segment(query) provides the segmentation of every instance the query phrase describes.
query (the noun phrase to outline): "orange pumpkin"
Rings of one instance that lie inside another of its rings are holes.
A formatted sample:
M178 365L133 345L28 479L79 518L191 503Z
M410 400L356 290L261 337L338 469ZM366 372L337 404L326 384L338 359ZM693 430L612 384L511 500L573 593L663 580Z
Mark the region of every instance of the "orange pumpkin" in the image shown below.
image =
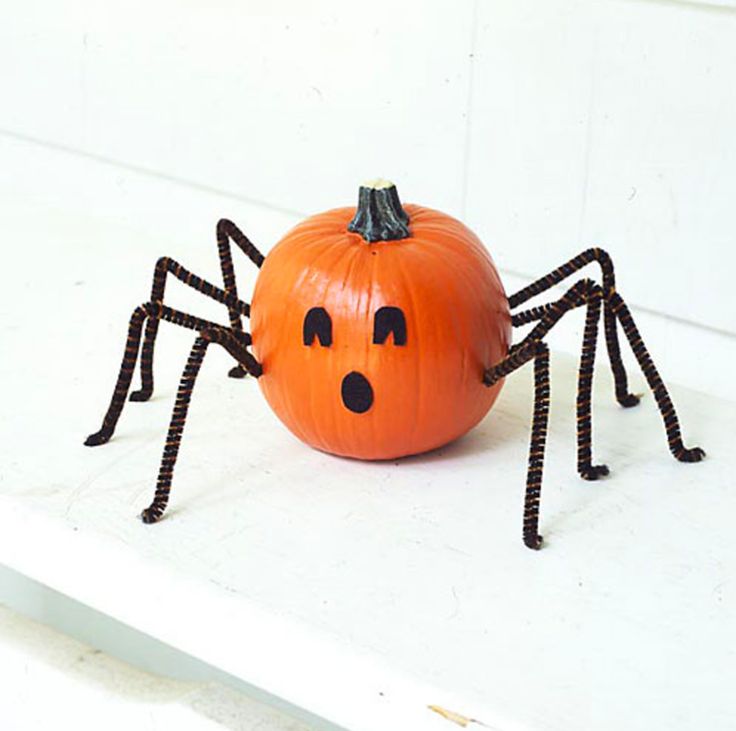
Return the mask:
M460 437L480 421L496 401L502 382L489 389L483 383L483 370L506 356L512 332L508 301L492 259L477 237L463 224L446 214L416 205L401 206L395 187L382 181L362 187L358 207L339 208L309 217L286 234L267 256L258 277L251 305L251 329L254 353L264 371L258 382L273 411L296 436L313 447L335 454L365 459L389 459L433 449Z

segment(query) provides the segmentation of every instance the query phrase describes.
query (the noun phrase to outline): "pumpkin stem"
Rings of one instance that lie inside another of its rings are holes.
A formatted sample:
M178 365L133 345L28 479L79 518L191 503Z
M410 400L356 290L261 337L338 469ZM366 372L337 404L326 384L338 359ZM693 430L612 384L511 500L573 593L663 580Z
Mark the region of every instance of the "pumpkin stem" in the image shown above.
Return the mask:
M359 190L359 199L355 216L348 226L348 231L360 234L366 242L399 240L410 236L408 215L401 204L396 187L393 183L380 179L363 184Z

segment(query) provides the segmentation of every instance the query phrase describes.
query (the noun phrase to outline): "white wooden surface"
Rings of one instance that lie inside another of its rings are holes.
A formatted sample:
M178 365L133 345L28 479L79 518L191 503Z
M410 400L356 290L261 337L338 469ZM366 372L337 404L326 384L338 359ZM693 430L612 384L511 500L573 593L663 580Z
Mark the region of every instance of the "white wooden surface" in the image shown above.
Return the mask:
M435 453L394 464L359 463L318 453L293 440L268 410L255 382L227 380L228 359L216 352L208 356L194 400L167 521L146 527L134 517L150 498L175 387L192 335L171 327L162 329L157 370L158 392L151 404L129 404L112 443L92 450L81 445L84 435L97 428L116 375L129 308L146 298L152 263L163 247L156 231L145 226L23 195L2 213L6 275L2 316L0 447L0 562L225 671L336 726L357 731L449 728L451 722L428 709L435 704L500 729L724 729L734 727L730 682L736 668L734 649L732 434L736 405L686 389L673 388L688 442L702 444L711 456L701 465L682 465L671 459L650 397L636 411L624 412L612 404L608 376L600 377L596 408L596 455L614 470L610 480L592 486L577 479L574 469L574 360L561 354L554 357L552 421L541 525L549 545L539 554L523 548L519 534L531 399L530 372L511 378L491 415L467 437ZM164 248L207 276L218 272L210 227L203 221ZM222 316L221 312L171 286L172 300L192 311ZM267 228L269 219L253 216L253 223Z
M222 731L307 731L307 727L248 699L222 686L176 680L143 672L82 643L0 606L0 679L3 702L3 726L14 731L35 731L46 728L73 727L82 731L104 728L113 731L128 731L133 728L143 731Z

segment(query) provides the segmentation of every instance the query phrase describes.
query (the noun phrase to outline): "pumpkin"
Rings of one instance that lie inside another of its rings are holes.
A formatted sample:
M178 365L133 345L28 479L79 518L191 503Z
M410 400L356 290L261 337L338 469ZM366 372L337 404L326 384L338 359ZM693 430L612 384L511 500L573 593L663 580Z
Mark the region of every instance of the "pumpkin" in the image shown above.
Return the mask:
M333 209L307 218L286 234L268 254L258 276L251 306L251 329L254 353L264 370L258 382L273 411L297 437L313 447L334 454L363 459L390 459L438 448L466 433L484 417L499 395L502 381L488 389L483 383L484 369L506 357L512 333L508 301L491 257L478 238L461 222L444 213L417 205L402 205L394 185L377 181L361 187L358 206Z

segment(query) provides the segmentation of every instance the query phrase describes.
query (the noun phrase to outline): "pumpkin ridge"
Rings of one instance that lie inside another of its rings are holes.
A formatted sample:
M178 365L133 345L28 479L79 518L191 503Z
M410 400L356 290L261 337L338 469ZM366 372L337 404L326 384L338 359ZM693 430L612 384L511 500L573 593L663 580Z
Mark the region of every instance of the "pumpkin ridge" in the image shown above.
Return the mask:
M420 424L422 399L422 375L420 341L417 335L419 330L417 321L418 313L416 306L416 302L410 284L410 278L407 276L402 257L396 257L397 261L397 265L403 282L403 288L411 303L412 314L410 318L407 318L407 338L413 336L409 329L409 324L411 323L413 332L414 346L417 352L414 360L415 380L417 392L421 395L415 401L415 415L412 426L411 435L408 441L411 446L411 451L413 451L416 440L416 434Z
M293 291L298 290L304 285L304 278L308 277L310 270L314 270L316 262L333 254L338 258L342 255L339 237L335 235L334 240L325 245L324 239L320 239L319 245L315 244L313 248L317 249L317 256L310 260L309 267L303 267L294 280L289 294L290 298ZM303 441L309 441L301 427L300 410L295 400L296 397L292 389L279 389L280 401L286 412L289 422L294 425L296 436ZM276 352L288 349L296 335L285 328L277 328L275 347L271 350ZM285 244L290 247L299 243L299 238L292 240L288 233L277 245ZM321 298L322 300L329 282L324 278L324 287ZM296 306L298 302L294 301L290 306ZM288 300L281 305L288 306ZM266 386L266 382L261 382L262 387ZM308 282L307 286L313 286L312 282ZM307 244L314 244L310 240ZM313 412L310 405L310 414ZM300 253L304 252L302 247ZM312 394L313 389L309 388ZM324 443L329 444L329 440Z
M469 380L469 350L466 344L476 341L465 317L458 317L457 312L452 311L452 329L454 337L457 342L456 347L460 349L460 366L459 382L465 387ZM472 279L463 263L456 263L453 267L453 276L446 279L444 286L448 288L450 301L461 301L465 293L472 293L476 297L476 284ZM447 253L435 248L427 248L427 255L433 258L439 266L447 266ZM477 377L480 397L485 399L487 392L482 383L482 372L480 368ZM455 259L457 254L465 254L464 249L453 249L452 255ZM456 411L462 408L462 404L455 401L454 406Z
M349 242L344 247L344 251L341 258L347 260L341 283L343 293L345 290L354 291L350 280L358 265L363 253L359 246L353 244ZM350 451L346 443L353 443L355 439L355 434L351 433L348 439L338 426L336 416L337 410L331 411L331 423L332 433L336 434L340 443L340 448L342 452ZM331 362L332 369L330 380L336 383L341 381L348 374L339 372L335 372L334 359ZM335 398L338 402L337 409L344 408L342 404L339 400L337 391L335 391ZM359 312L356 319L361 320ZM329 439L325 441L329 445Z
M326 411L330 417L330 425L323 425L319 417L322 409L319 403L315 405L315 399L316 389L311 389L310 394L310 418L323 449L330 450L330 440L325 431L337 436L338 449L345 452L345 435L337 428L336 413L341 406L337 390L333 393L328 394L328 399L334 399L337 404L336 408ZM335 258L330 262L329 270L350 270L354 263L356 249L345 242L344 231L335 235L335 239L333 244L336 254ZM335 359L331 357L326 367L328 372L326 375L329 382L338 382L342 376L337 370ZM337 315L334 311L329 313L333 319L333 348L340 349L345 334L335 330ZM336 285L335 279L325 279L322 298L325 304L332 302L331 291ZM342 289L345 290L345 273L343 276Z

